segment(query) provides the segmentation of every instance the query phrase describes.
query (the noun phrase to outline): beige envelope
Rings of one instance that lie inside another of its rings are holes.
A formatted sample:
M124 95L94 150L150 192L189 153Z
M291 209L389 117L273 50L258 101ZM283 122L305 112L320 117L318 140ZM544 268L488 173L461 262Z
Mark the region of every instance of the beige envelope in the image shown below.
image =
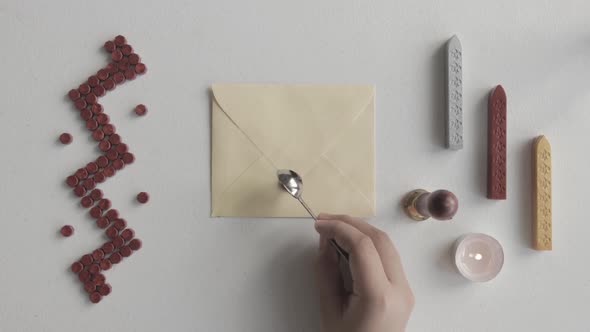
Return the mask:
M243 217L309 217L304 208L278 185L276 169L293 169L303 177L304 199L315 213L328 212L372 217L375 213L375 176L374 127L375 91L373 86L292 85L214 84L212 88L212 216Z

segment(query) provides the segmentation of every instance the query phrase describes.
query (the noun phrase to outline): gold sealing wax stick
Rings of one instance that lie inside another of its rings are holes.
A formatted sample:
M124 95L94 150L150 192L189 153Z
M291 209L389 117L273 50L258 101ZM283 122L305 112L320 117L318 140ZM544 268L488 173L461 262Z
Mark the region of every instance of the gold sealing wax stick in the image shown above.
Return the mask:
M533 248L536 250L552 250L552 176L551 147L549 142L545 136L539 136L534 140L533 147L533 203L534 207L533 234Z

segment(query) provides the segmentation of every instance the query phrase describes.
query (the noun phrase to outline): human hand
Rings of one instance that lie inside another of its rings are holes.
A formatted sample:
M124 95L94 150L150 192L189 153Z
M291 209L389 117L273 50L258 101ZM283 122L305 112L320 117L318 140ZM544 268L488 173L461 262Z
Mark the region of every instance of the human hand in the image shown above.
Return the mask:
M400 257L392 242L387 234L363 221L349 216L339 215L320 214L315 226L320 236L320 250L317 262L317 274L319 290L322 325L322 332L404 332L414 305L414 297L404 273ZM329 244L329 239L334 239L345 250L349 253L349 261L352 278L354 281L352 294L348 294L344 291L343 282L339 272L337 252Z

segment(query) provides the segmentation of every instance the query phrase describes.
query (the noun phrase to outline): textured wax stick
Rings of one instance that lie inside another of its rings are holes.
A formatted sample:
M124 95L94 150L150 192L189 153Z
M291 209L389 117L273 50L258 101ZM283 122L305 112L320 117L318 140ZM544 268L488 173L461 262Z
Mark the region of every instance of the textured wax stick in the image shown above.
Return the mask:
M459 150L463 148L463 120L462 85L462 47L460 41L456 35L447 42L446 49L446 71L447 69L446 78L447 79L446 90L447 104L445 116L445 125L446 147L453 150Z
M487 197L490 199L505 200L507 189L507 99L503 86L499 85L490 92L488 107L488 157L487 180Z
M536 250L552 250L552 178L551 173L552 168L551 157L551 147L549 142L545 136L540 136L534 140L533 147L533 236L533 248Z

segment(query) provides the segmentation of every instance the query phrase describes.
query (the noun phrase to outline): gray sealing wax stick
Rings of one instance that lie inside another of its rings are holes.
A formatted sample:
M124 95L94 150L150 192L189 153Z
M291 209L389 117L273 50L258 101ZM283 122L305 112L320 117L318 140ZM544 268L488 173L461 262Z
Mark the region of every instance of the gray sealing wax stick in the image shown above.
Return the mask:
M453 150L459 150L463 148L463 122L462 83L462 47L460 41L455 34L447 43L446 48L446 57L447 61L446 66L447 73L446 77L447 81L447 85L446 94L447 100L445 128L446 138L446 147Z

